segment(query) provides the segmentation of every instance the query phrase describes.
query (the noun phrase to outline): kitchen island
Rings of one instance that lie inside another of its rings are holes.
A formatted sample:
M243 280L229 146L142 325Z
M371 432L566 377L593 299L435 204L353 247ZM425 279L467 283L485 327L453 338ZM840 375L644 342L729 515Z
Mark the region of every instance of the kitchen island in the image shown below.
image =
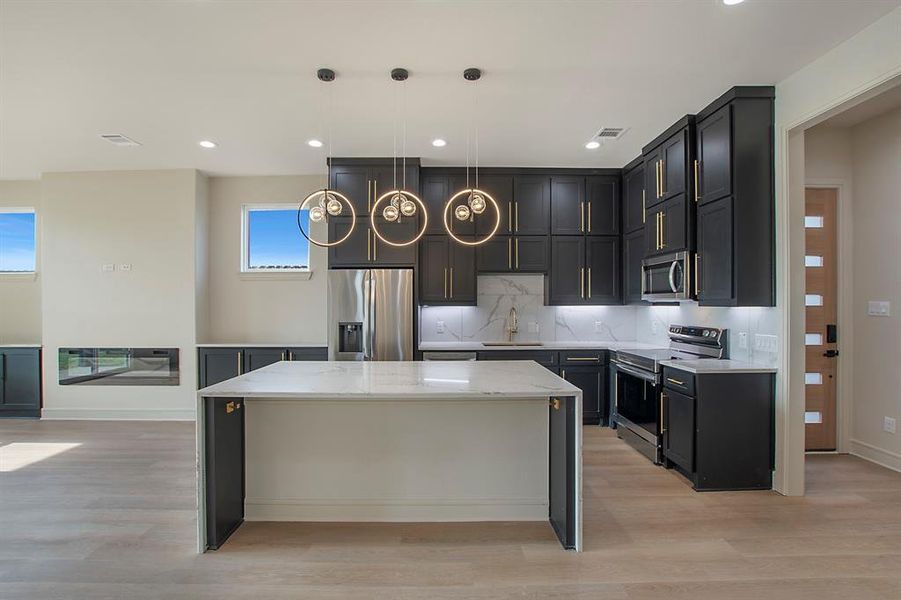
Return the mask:
M219 548L244 521L381 521L386 522L547 521L565 549L581 550L581 390L532 361L449 362L291 362L285 360L198 391L198 539L200 551Z

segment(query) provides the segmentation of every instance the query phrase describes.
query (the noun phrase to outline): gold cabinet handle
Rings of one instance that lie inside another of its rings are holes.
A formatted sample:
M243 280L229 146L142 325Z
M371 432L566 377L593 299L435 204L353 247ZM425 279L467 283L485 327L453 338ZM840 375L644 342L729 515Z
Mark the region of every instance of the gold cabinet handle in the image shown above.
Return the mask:
M448 283L447 279L448 275L448 270L446 266L444 269L444 298L447 299L448 297Z
M372 186L373 182L371 180L367 180L367 212L371 212L372 192Z
M580 297L584 299L585 295L585 287L584 268L580 268Z
M373 180L372 185L373 189L372 198L373 202L378 198L377 187L377 180ZM371 212L371 207L370 210Z
M294 352L292 351L288 351L288 360L290 361L294 361Z
M450 269L449 281L450 279L450 298L454 298L453 284L454 286L454 269L452 266Z
M661 246L660 238L661 240L660 233L661 229L660 222L661 213L659 212L655 214L656 223L655 228L656 226L656 249L660 250Z
M694 276L695 288L695 296L698 297L700 292L699 281L699 253L696 253L695 256L695 266L694 264L695 270Z
M588 214L587 219L587 225L588 233L591 233L591 203L590 200L587 204L587 210Z
M551 399L549 405L555 410L559 410L561 405L559 398L553 398L555 399Z
M561 377L564 379L566 379L566 374L565 369L563 370L561 370Z
M237 356L237 371L238 375L244 374L243 373L243 351L238 351Z
M656 184L656 198L660 198L661 194L660 189L661 191L660 174L660 162L659 160L655 162Z
M666 195L665 166L665 160L661 158L660 165L661 178L660 176L661 184L661 197L664 197Z
M694 195L696 204L699 200L699 163L698 159L694 159L694 175L695 193Z
M585 228L585 203L580 201L580 232L584 232Z
M595 362L599 362L599 358L595 357L569 357L564 360L569 361Z
M514 202L514 231L518 232L519 230L518 213L518 202Z
M236 410L235 402L234 401L230 401L226 403L225 408L226 414L230 414Z
M508 238L508 269L512 270L513 266L512 257L512 238Z
M591 267L588 267L587 271L588 285L588 298L590 299L592 296L591 272Z
M661 225L660 227L661 245L661 249L666 248L665 224L665 219L666 213L661 211L660 216L660 221Z
M642 223L645 224L646 222L646 190L642 188Z
M519 268L519 238L515 238L515 267L517 271Z
M284 350L281 354L281 360L283 361L287 360L287 352L285 351Z
M662 391L660 394L660 423L661 433L664 433L666 430L665 422L664 401L666 396Z
M378 241L376 237L374 231L372 234L372 254L373 258L372 259L373 261L377 261L377 247Z
M508 232L512 233L513 229L513 202L509 200L508 205Z
M367 230L367 261L371 261L372 260L371 253L371 231L368 227Z
M667 380L669 382L678 385L684 385L686 384L682 381L671 378L668 377Z

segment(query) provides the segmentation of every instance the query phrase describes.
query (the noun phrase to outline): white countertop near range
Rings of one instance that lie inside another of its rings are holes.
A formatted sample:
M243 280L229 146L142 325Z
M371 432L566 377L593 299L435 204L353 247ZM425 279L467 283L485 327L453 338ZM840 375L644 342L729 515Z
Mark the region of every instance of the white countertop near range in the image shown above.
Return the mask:
M12 343L8 344L0 344L0 348L41 348L42 344L29 343L25 343L15 344Z
M446 398L546 398L550 396L581 396L581 390L532 361L501 361L479 362L456 361L408 362L326 362L320 361L298 362L282 361L202 389L198 393L200 397L293 398L333 399L338 398L394 398L399 399Z
M316 348L327 347L327 343L316 344L312 343L264 343L242 342L236 343L199 343L196 347L209 348L267 348L271 347L278 348Z
M546 350L615 350L638 349L663 349L663 346L632 341L611 341L577 342L555 341L542 342L541 345L485 345L481 342L475 341L471 342L420 342L419 350L425 352L454 351L486 351L509 350L531 350L535 351Z
M659 362L661 366L669 367L678 369L695 374L716 373L777 373L776 368L759 365L742 361L728 359L718 360L713 359L683 360L664 360Z

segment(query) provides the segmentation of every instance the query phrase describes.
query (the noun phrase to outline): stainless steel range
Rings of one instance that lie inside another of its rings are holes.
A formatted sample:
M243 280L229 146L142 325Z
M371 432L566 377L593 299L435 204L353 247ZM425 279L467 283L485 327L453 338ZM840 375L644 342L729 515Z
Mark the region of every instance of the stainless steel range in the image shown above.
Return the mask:
M614 382L614 401L612 421L617 429L618 436L640 451L657 464L662 463L662 433L660 429L660 415L662 384L661 361L688 359L727 359L727 330L708 327L670 325L669 330L670 347L662 349L641 349L617 351L612 362Z

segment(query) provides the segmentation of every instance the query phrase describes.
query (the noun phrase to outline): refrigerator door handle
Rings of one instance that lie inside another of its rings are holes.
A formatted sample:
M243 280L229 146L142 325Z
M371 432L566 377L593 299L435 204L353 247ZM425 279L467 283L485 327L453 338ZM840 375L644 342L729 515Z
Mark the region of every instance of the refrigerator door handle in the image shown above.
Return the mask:
M376 336L376 314L377 306L376 297L377 279L374 271L369 271L369 304L368 308L369 316L369 346L370 348L369 361L376 360L376 350L375 346Z
M363 361L371 360L372 350L372 339L370 333L372 314L370 311L371 293L371 284L372 274L370 270L364 271L362 291L363 311L363 331L360 332L363 337Z

